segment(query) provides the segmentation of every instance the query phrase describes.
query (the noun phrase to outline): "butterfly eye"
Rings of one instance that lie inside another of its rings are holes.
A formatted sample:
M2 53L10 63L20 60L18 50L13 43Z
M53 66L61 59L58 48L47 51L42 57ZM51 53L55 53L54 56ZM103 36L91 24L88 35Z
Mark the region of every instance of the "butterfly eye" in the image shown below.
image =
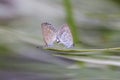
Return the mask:
M58 44L59 42L61 41L57 39L58 40L56 40Z

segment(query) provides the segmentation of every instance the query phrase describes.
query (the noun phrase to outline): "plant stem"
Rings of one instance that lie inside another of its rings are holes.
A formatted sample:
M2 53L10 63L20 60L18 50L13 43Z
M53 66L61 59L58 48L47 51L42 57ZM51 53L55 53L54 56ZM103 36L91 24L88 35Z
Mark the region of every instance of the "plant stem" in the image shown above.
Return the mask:
M120 51L120 47L115 47L117 48L110 48L98 49L65 49L53 48L46 48L44 49L50 50L62 52L71 52L69 53L75 52L93 52L106 51ZM80 53L78 53L78 54L79 54Z
M71 0L63 0L64 5L66 13L67 23L70 25L71 31L73 35L73 39L75 44L77 44L79 41L79 37L78 36L76 24L74 18L73 10L71 2Z

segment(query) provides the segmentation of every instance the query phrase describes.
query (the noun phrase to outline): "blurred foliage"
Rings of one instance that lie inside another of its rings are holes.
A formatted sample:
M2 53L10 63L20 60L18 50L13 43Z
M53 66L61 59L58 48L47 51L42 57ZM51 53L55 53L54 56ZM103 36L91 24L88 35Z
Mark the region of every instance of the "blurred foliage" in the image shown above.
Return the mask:
M118 0L111 0L111 1L116 3L116 5L117 3L119 7L120 1Z
M72 7L71 0L63 0L65 8L67 21L71 28L71 30L74 36L73 35L74 41L75 44L77 45L79 42L79 37L77 31L78 33L77 29L76 25L77 26L74 19L73 8Z
M120 71L120 35L119 37L120 31L120 16L119 12L120 8L118 4L119 4L119 0L52 0L54 1L46 0L0 0L0 80L119 80L120 76L119 77ZM53 24L58 28L57 26L65 23L69 23L74 39L75 43L80 46L76 46L73 48L67 49L61 45L55 44L54 48L44 48L44 43L40 24L43 22L49 22Z

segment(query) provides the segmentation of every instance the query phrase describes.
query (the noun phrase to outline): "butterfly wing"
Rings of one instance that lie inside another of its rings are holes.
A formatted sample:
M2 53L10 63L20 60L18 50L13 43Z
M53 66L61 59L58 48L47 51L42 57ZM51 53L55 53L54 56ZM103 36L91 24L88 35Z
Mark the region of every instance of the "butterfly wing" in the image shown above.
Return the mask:
M47 23L42 23L41 25L43 37L47 47L49 47L53 46L53 44L56 39L56 30L53 26L53 25L50 24L46 22Z
M58 29L57 38L57 42L61 43L67 47L68 48L73 47L73 39L72 34L68 25L66 24L64 24L60 29L59 31Z

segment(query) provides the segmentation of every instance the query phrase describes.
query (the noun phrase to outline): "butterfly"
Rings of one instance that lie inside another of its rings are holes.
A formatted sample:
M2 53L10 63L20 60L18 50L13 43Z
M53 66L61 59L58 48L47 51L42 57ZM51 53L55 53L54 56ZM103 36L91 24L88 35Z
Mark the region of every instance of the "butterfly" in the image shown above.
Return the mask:
M42 23L41 25L43 37L45 44L46 47L52 47L55 41L56 41L56 35L57 37L56 32L56 30L52 24L45 22L46 23Z
M63 26L58 30L57 35L57 42L61 44L62 44L68 48L73 47L73 39L72 34L68 25L67 24L63 24L65 25L61 25Z
M73 47L73 39L72 34L68 25L66 24L62 25L62 27L60 29L56 30L53 25L50 25L52 24L45 22L47 23L42 23L41 25L42 29L43 37L47 47L52 47L55 41L60 44L62 44L67 48Z

